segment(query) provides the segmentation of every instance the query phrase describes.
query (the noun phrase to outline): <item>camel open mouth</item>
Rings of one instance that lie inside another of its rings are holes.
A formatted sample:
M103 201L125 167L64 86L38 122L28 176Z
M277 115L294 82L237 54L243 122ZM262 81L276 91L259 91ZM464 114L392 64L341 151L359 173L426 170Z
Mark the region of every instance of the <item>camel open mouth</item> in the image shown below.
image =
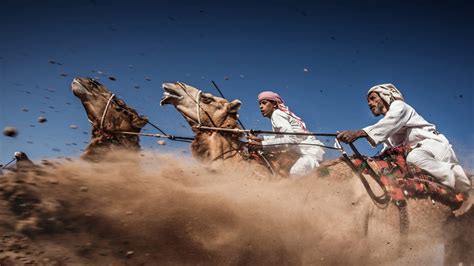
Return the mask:
M78 77L74 78L71 84L71 88L73 92L74 95L82 99L85 95L92 95L92 94L87 87L83 85L85 81L84 80L83 78L76 78Z
M160 105L162 106L167 104L171 104L176 105L182 98L183 100L183 96L178 93L175 89L174 87L175 85L171 83L163 83L162 85L163 91L164 89L163 95L160 101Z

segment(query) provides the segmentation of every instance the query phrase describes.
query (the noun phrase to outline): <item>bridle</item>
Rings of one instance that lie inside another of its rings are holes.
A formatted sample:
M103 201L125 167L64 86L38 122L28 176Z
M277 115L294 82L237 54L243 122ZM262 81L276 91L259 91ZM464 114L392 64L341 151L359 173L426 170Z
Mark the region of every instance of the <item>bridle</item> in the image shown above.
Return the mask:
M107 113L110 105L110 103L114 97L115 95L116 94L112 94L108 100L105 108L102 115L99 129L103 130L103 124Z
M201 107L202 90L198 90L195 98L190 95L186 89L187 85L181 82L177 81L176 83L196 104L196 108L197 124L194 128L201 132L205 130L213 132L217 132L222 135L227 132L224 130L213 130L208 127L202 125L201 114L201 109L209 119L214 128L218 128L222 129L224 128L217 127L208 112ZM237 138L235 139L237 143L237 148L234 148L227 151L222 152L221 154L210 160L211 162L215 161L219 159L225 159L224 156L229 153L235 152L241 156L241 158L247 161L251 159L249 155L245 155L245 151L244 148L248 146L246 142L241 141ZM257 151L256 153L261 157L266 166L274 176L276 174L270 163L263 153ZM230 131L231 135L236 135L236 136L240 135L241 133L234 132Z
M162 134L148 134L136 132L116 131L112 131L104 129L104 124L112 102L119 107L125 113L132 116L136 117L139 115L128 110L127 110L126 106L123 106L115 101L115 94L113 94L109 97L99 94L98 96L103 98L107 100L107 103L102 113L100 123L98 128L88 117L88 122L92 125L94 133L100 136L101 140L108 139L115 139L114 134L129 135L133 135L137 136L141 135L157 137L163 138L167 138L174 141L189 142L193 140L193 138L175 136L166 134L166 133L153 123L147 120L146 123L158 130ZM90 82L97 87L102 86L98 82L93 79L90 79Z
M201 113L201 109L204 113L209 119L213 126L216 126L214 122L208 112L201 107L200 102L201 104L202 94L202 90L198 90L198 91L195 97L191 96L186 89L187 85L181 82L177 81L176 83L179 87L183 89L183 90L196 104L196 111L197 121L194 121L198 124L195 128L199 129L202 125Z

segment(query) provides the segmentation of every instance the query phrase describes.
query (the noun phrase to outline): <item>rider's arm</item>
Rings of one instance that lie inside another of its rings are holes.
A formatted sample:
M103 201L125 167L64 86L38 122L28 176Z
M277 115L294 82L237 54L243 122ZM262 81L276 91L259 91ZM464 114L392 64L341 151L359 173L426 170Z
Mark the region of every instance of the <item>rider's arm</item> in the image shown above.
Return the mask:
M413 116L414 110L412 108L402 101L397 100L393 102L384 117L375 124L361 129L367 134L367 138L372 145L375 146L385 141L405 126L409 120Z
M277 132L294 132L293 128L289 122L288 115L283 112L278 110L273 113L271 118L273 130ZM261 142L263 146L267 145L280 144L292 143L296 143L300 142L297 136L293 135L282 135L278 137L273 136L273 138L264 138L264 141Z

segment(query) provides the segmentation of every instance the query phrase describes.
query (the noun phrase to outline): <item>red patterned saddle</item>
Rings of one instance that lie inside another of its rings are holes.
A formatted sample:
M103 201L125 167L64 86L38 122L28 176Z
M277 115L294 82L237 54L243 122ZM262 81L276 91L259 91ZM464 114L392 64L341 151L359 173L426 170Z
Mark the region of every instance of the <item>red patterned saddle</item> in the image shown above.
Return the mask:
M442 184L423 170L415 166L407 164L406 159L407 154L411 151L411 147L407 146L402 146L388 149L382 154L373 158L369 158L365 161L361 159L351 159L356 167L365 174L368 174L367 162L377 174L381 182L386 188L391 198L396 202L405 200L410 198L421 199L431 198L432 200L437 201L454 208L459 207L460 203L465 199L463 193L456 193L453 189Z

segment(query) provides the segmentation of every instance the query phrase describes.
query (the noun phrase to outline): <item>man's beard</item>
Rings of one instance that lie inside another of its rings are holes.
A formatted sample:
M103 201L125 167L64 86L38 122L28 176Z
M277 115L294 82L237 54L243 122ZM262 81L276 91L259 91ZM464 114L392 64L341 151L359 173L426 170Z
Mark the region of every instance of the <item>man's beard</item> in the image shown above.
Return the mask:
M383 114L383 110L384 106L383 103L379 103L373 110L371 110L374 116L376 116L376 117L381 115Z

